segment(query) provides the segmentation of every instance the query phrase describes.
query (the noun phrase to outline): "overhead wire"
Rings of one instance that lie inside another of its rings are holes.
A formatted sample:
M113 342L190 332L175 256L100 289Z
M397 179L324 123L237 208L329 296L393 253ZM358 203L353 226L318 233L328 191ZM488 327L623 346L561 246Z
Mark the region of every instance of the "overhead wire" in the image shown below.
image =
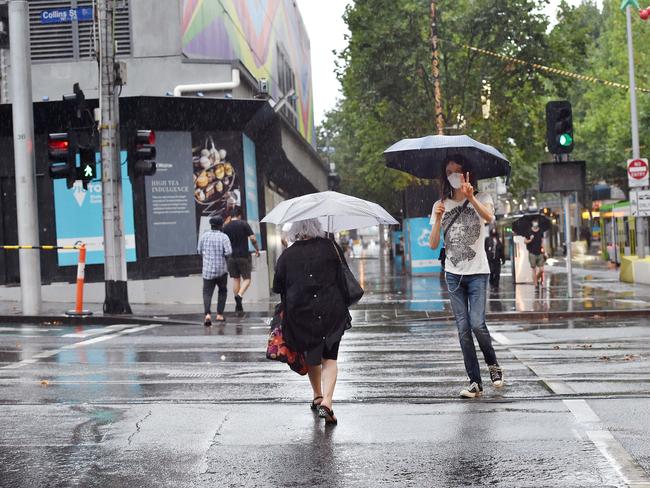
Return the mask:
M564 77L603 85L614 88L629 90L629 85L611 81L596 77L573 72L563 69L556 68L523 60L515 57L497 53L489 50L465 44L443 39L438 40L478 53L482 55L517 64L528 66L536 70ZM650 89L637 86L635 91L643 93L650 93Z

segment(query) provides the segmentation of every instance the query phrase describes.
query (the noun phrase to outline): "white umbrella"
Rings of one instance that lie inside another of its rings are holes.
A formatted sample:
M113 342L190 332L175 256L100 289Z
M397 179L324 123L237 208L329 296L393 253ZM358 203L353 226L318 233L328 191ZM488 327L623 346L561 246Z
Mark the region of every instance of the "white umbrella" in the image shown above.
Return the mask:
M265 223L273 223L278 225L315 218L319 219L323 228L331 232L336 232L373 226L380 224L392 225L399 224L384 208L375 203L351 196L331 191L327 191L301 196L282 202L278 205L261 220Z

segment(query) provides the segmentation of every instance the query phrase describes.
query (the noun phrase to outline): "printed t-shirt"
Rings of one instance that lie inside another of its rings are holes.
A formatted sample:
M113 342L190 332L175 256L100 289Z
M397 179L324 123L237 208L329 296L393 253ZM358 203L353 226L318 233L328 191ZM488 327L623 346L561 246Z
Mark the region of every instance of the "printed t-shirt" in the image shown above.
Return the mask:
M489 274L490 270L487 255L485 251L486 227L487 222L481 217L470 202L464 210L465 199L458 202L448 198L444 200L445 210L442 219L442 228L446 256L445 271L455 274L462 275ZM493 213L494 205L488 193L480 193L476 195L476 199ZM444 239L444 233L451 221L458 214L460 214L446 234L446 239ZM435 218L432 210L431 224L433 225Z

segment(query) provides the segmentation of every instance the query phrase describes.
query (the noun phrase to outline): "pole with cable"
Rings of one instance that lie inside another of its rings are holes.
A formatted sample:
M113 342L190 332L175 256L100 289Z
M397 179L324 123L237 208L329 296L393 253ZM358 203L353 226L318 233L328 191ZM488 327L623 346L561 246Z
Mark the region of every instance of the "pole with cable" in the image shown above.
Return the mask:
M15 0L8 3L10 57L11 65L11 94L13 125L17 230L19 242L29 245L38 245L39 240L34 142L34 133L31 64L29 33L29 9L28 2L24 0ZM36 315L40 313L41 305L41 278L40 255L34 250L23 249L19 251L19 266L22 308L24 315Z
M104 240L104 266L106 298L104 304L104 312L108 314L132 314L128 299L126 256L123 217L123 207L119 135L119 103L116 84L115 69L114 19L115 9L114 0L99 0L100 74L101 83L100 96L101 118L100 131L102 170L102 193Z
M640 149L638 119L634 62L634 53L631 14L631 7L639 8L637 0L623 0L621 8L625 10L626 17L627 43L629 71L629 85L631 117L632 147L632 155L633 159L640 159ZM645 217L636 217L636 246L637 256L641 259L645 258L646 236L645 226L646 222ZM640 191L638 189L629 191Z
M443 135L445 123L442 108L442 98L440 82L439 57L437 23L437 0L430 0L431 42L431 56L432 74L434 85L434 94L436 130L438 135Z

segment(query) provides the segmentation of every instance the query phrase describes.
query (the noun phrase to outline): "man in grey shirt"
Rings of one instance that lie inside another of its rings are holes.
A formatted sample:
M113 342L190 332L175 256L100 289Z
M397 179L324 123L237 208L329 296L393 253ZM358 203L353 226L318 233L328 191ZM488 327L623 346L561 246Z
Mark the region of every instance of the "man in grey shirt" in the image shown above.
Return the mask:
M224 323L225 319L223 315L227 296L227 257L232 254L232 247L229 238L222 231L224 222L222 216L215 216L210 219L211 230L204 232L199 239L198 252L202 257L203 296L205 317L204 326L212 326L210 307L215 287L218 287L217 322Z

